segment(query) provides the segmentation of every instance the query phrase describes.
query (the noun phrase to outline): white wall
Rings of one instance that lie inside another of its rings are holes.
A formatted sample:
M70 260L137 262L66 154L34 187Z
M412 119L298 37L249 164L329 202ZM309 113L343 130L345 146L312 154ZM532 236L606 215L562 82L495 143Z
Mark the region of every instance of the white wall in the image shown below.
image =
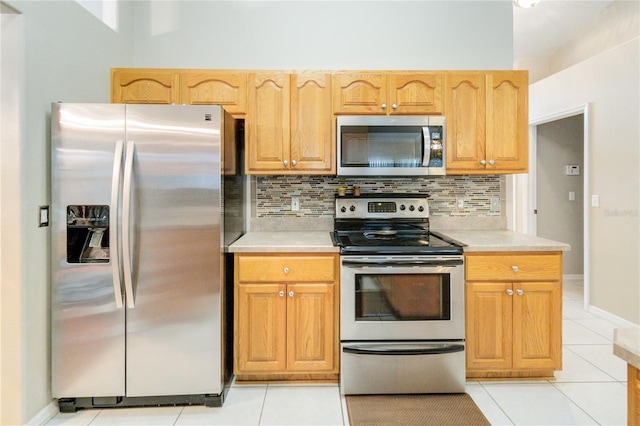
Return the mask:
M3 276L0 284L2 288L2 393L0 403L0 424L23 424L50 403L49 320L49 228L38 228L38 207L49 204L49 115L51 102L109 102L109 68L115 63L132 64L131 34L127 32L116 33L104 25L88 12L72 1L7 1L20 15L21 63L17 65L19 72L15 83L20 97L17 103L3 101L2 109L20 107L20 136L11 140L2 140L3 155L10 146L20 151L12 157L16 161L14 177L19 179L19 191L14 194L2 194L3 223L1 232L17 233L21 244L13 248L10 259L17 272L8 277ZM125 4L121 13L123 28L130 28L131 6ZM4 222L5 213L15 213L21 218L19 222ZM3 244L3 253L10 249ZM6 172L3 166L3 185Z
M210 2L194 1L168 2L142 1L136 3L136 26L135 65L139 67L292 69L512 69L512 3L504 1L362 1Z
M584 104L590 104L589 143L590 173L589 186L592 194L600 195L600 207L592 207L590 211L590 245L589 249L590 264L585 266L585 271L589 271L591 287L589 296L592 306L634 323L640 323L640 227L640 36L631 41L579 63L530 86L530 121L571 109Z

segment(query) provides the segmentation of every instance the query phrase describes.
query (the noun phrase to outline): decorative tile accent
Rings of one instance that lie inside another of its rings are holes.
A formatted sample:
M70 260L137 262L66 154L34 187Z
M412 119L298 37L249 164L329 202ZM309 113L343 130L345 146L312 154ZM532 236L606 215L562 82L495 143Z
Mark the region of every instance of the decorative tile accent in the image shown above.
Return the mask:
M335 196L339 187L343 187L350 193L355 185L360 186L363 195L373 193L423 193L430 194L430 216L465 217L502 217L502 206L504 177L499 175L473 176L459 176L379 178L351 178L332 176L260 176L256 178L256 217L333 217ZM300 200L300 211L290 211L290 196L298 196ZM464 207L458 210L456 202L459 197L464 201Z

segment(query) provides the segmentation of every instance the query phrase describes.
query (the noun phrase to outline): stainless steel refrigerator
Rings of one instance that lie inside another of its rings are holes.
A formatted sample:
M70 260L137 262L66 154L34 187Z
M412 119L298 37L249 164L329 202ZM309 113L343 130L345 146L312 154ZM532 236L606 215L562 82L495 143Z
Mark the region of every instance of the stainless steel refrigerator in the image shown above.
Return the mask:
M62 411L74 411L79 408L187 404L221 405L231 376L230 353L232 347L231 292L233 267L225 248L244 232L244 204L243 147L239 124L219 106L191 106L53 103L51 112L52 264L51 306L52 392Z

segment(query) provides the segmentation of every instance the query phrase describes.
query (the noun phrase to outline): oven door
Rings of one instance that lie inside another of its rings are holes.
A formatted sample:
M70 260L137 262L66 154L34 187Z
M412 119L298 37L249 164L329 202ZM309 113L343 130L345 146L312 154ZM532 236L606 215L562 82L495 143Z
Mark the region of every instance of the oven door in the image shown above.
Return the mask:
M465 338L464 319L464 278L463 257L457 255L445 256L342 256L341 257L341 341L429 340L452 340Z

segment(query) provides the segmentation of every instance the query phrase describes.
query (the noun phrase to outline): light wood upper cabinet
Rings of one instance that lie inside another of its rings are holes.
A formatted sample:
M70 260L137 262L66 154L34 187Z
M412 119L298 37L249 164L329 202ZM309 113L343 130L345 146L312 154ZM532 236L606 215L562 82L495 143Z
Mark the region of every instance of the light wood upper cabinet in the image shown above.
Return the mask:
M285 171L289 169L290 155L290 75L281 73L250 73L249 78L248 103L248 113L245 126L246 130L247 151L247 173L253 173Z
M390 72L388 73L340 73L334 74L334 114L366 114L383 115L400 114L409 115L432 114L443 114L444 73L413 73L411 74Z
M496 170L513 173L525 173L528 169L528 73L524 71L495 71L487 74L487 118L486 147L488 171Z
M249 77L249 112L247 118L247 173L254 174L335 174L335 148L331 110L331 79L329 74L317 73L299 73L295 74L273 73L251 73Z
M561 296L562 278L562 253L552 252L535 254L527 253L470 253L465 256L466 280L465 284L467 367L468 377L516 377L549 376L562 367L562 336L561 332L562 316Z
M486 114L485 99L485 74L478 72L453 72L446 75L446 166L447 174L459 173L484 172L485 166L481 163L485 158L485 118Z
M111 69L111 103L161 104L170 104L179 103L179 95L180 91L179 80L179 76L173 70L141 69Z
M447 174L481 174L526 173L528 169L528 73L524 71L501 71L483 72L447 72L445 88L447 163Z
M388 102L387 83L387 75L376 73L339 73L333 75L334 98L334 114L386 114L386 107Z
M113 68L111 72L111 103L134 103L208 105L222 105L226 111L236 117L243 117L246 112L247 92L247 77L246 73L227 70L191 70L169 69L125 69Z
M193 105L203 105L212 104L221 105L226 111L235 116L243 116L246 112L247 88L247 75L244 73L209 70L194 70L180 73L180 93L181 103Z
M391 107L389 114L421 115L425 114L440 115L444 113L444 74L440 73L398 74L393 73L389 75L389 100Z
M334 254L287 254L279 255L238 253L235 257L235 295L234 324L235 330L234 373L243 380L287 378L292 379L337 378L338 366L338 325L337 318L338 276L338 256Z
M335 149L332 114L332 106L331 75L322 73L301 73L291 75L291 122L290 171L296 171L315 172L327 174L334 174L336 169L335 160Z

